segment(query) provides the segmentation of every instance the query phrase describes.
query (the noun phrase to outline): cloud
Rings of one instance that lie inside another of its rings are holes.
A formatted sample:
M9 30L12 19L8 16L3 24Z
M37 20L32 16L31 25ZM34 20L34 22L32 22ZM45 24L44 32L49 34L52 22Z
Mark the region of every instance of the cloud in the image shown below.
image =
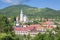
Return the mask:
M21 4L25 2L28 2L30 0L1 0L4 2L16 5L17 4Z
M4 0L9 3L17 5L15 4L19 4L19 0Z

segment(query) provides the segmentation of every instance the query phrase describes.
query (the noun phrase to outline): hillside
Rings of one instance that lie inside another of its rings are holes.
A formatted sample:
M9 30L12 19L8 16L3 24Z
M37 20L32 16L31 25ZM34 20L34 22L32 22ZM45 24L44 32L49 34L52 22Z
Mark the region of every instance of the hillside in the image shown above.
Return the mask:
M0 9L0 14L3 14L7 16L19 16L21 8L23 11L23 13L27 15L27 16L32 18L32 17L36 18L39 17L37 18L41 17L52 18L58 17L56 16L60 17L60 11L59 10L55 10L50 8L40 8L32 7L25 5L15 5L8 7L1 10Z

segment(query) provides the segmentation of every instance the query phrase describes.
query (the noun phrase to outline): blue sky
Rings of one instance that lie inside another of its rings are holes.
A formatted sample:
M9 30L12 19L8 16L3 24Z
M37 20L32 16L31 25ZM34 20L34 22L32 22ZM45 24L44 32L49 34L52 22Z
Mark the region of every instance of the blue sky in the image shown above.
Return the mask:
M24 4L34 7L45 8L46 7L58 10L60 10L60 0L0 0L0 9L2 9L9 6L13 5Z

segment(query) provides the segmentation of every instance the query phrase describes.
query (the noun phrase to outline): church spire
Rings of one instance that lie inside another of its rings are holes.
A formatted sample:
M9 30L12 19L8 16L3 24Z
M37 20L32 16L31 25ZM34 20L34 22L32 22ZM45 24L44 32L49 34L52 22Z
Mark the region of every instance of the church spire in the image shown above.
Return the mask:
M22 8L21 10L21 14L23 14Z
M23 20L23 11L21 9L20 14L20 22L24 21Z

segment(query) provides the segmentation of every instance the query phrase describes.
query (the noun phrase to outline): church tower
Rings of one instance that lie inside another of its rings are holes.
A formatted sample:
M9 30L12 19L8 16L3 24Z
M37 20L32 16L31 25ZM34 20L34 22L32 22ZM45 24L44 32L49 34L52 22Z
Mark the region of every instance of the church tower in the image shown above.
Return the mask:
M23 20L26 24L27 21L27 17L28 16L24 15L24 20Z
M21 9L20 16L20 22L23 22L23 11Z
M18 15L16 18L16 26L20 26L19 25Z

